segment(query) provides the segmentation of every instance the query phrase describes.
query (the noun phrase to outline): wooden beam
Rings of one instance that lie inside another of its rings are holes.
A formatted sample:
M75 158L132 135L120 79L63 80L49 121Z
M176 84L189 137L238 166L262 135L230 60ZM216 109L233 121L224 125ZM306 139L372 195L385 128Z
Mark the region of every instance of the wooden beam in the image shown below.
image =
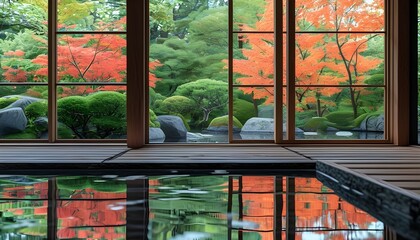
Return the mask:
M146 68L146 44L146 35L147 23L145 7L149 1L127 0L127 145L131 148L141 148L145 143L146 127L145 129L146 115L146 100L145 95L146 87L146 72L144 71Z
M410 52L414 50L410 48L410 8L411 4L409 3L415 1L401 1L393 0L388 8L391 19L390 34L390 57L391 77L390 85L393 92L391 95L391 103L392 119L391 123L392 139L393 143L400 146L409 145L409 139L410 133L409 124L410 96L408 92L410 85Z

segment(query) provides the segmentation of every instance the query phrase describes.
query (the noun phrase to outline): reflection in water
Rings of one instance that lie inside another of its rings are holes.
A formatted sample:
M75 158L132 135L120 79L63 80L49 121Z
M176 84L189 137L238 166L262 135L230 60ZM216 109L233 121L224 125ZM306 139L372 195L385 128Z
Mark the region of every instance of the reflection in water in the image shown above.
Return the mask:
M52 233L59 239L148 239L159 240L218 239L222 240L231 239L267 240L274 239L331 239L383 239L383 224L369 215L343 200L315 178L308 178L277 176L230 176L226 175L200 176L157 176L149 177L139 176L121 177L108 175L103 177L77 176L55 177L51 178L22 176L0 176L0 239L49 239ZM55 206L54 211L49 211L47 206Z

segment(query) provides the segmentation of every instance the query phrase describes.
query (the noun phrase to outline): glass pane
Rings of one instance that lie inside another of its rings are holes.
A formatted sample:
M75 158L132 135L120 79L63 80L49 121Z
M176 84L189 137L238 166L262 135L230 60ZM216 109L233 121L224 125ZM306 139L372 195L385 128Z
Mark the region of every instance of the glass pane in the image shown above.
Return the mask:
M233 64L234 80L235 84L248 85L270 85L274 84L274 34L235 34L233 39L237 39L238 43L234 50L235 56L234 54Z
M47 199L48 195L48 179L44 178L24 176L0 176L0 198L5 199Z
M11 201L0 200L1 224L0 239L25 239L42 240L47 238L47 217L48 201L29 201L25 200L15 201L9 200Z
M384 99L385 91L383 87L348 88L332 87L318 88L300 87L296 89L296 127L296 139L339 139L343 140L350 139L376 140L380 139L384 139L385 120L384 115Z
M346 85L353 84L384 85L384 52L385 54L384 34L296 34L296 85Z
M58 31L120 31L126 29L126 0L67 0L65 1L58 1L57 11L58 25Z
M233 110L234 120L234 133L238 133L240 134L234 134L234 140L274 140L274 87L260 87L256 88L246 87L241 87L239 88L234 88Z
M57 58L57 77L60 82L126 82L126 44L125 35L84 34L72 34L70 35L58 35Z
M58 195L60 199L75 199L73 198L82 199L109 199L126 198L126 188L127 190L126 181L122 178L109 178L101 177L79 176L74 176L70 177L57 177Z
M384 0L363 0L359 1L337 0L328 1L298 1L296 5L296 31L320 31L324 30L335 31L379 31L384 30L385 14Z
M149 100L150 115L149 124L149 142L155 143L170 142L196 143L217 142L227 142L227 116L228 94L227 76L228 42L228 14L227 1L178 1L164 0L162 1L150 1L149 6L150 12L150 29ZM211 125L214 119L222 117L216 120L215 125Z
M257 0L253 1L239 0L233 0L233 22L235 31L274 31L274 9L273 5L275 0Z
M48 139L48 101L47 103L48 93L47 86L0 86L0 139Z
M47 0L41 0L37 1L24 2L20 1L0 1L0 17L0 82L47 82L47 68L48 62L47 55L48 51L47 38Z
M126 87L122 86L59 86L57 90L58 92L57 110L58 124L58 139L126 139L126 96L125 91Z

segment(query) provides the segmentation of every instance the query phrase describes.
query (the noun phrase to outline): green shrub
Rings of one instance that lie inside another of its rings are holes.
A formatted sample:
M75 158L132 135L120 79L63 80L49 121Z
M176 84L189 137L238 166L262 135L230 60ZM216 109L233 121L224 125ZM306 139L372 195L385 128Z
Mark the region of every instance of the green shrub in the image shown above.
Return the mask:
M157 117L155 113L150 108L149 110L149 127L155 128L159 128L160 127L160 123L157 121Z
M113 134L124 134L126 127L126 97L123 93L103 91L88 96L87 99L89 112L91 113L91 123L95 126L96 130L97 137L101 138L105 138Z
M47 102L45 101L37 101L39 102L34 102L27 106L24 111L26 116L30 122L33 122L36 118L40 117L47 116L48 109Z
M161 104L161 105L160 109L165 112L172 115L173 114L179 114L184 116L190 113L190 112L194 110L195 105L194 101L186 97L182 96L173 96L165 99Z
M256 116L255 113L254 105L251 103L245 100L239 99L235 99L233 103L233 113L236 118L243 124L249 119Z
M330 113L324 117L330 122L336 123L338 125L342 126L346 126L351 125L354 120L354 116L352 111L338 111Z
M27 129L23 131L22 132L10 134L1 137L4 139L36 139L38 138L35 132L32 131L28 129Z
M91 116L89 112L89 108L88 103L85 97L77 96L71 96L58 100L57 105L58 121L62 123L69 128L80 138L85 138L85 132L88 131L87 126Z
M215 118L210 122L209 127L215 127L228 126L228 115L224 115L226 116L223 116ZM242 124L234 115L233 117L233 123L234 127L241 128L242 128L243 125Z
M0 98L0 109L6 108L7 107L11 104L18 100L20 98L16 97L12 97L10 98Z

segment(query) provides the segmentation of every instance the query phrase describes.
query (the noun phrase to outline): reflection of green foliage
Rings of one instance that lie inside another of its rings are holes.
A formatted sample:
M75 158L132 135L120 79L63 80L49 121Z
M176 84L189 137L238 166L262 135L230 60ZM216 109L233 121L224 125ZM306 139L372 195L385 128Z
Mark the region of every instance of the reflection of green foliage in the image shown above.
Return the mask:
M149 111L149 127L156 128L160 127L160 123L157 121L157 117L155 113L150 108Z
M40 101L32 103L25 108L25 114L29 121L32 122L37 118L40 117L47 116L48 107L46 101Z
M249 119L253 117L255 117L255 113L254 106L253 104L247 101L240 99L235 99L233 103L233 113L236 118L243 124Z
M121 192L126 192L126 182L117 180L107 180L95 177L83 176L71 176L69 177L61 177L57 178L57 185L60 190L68 190L71 192L78 190L82 190L87 188L91 188L94 190L104 192L110 192L114 193Z
M223 116L215 118L210 122L209 127L215 127L228 126L228 116L226 115L224 116ZM242 128L243 125L242 124L234 115L233 118L233 126L238 128Z
M89 110L92 115L91 122L96 128L96 134L101 138L105 138L112 134L117 133L124 133L126 126L126 98L124 94L116 92L99 92L88 96L88 102Z
M2 109L9 106L11 104L19 99L18 97L13 97L9 98L0 98L0 109Z

